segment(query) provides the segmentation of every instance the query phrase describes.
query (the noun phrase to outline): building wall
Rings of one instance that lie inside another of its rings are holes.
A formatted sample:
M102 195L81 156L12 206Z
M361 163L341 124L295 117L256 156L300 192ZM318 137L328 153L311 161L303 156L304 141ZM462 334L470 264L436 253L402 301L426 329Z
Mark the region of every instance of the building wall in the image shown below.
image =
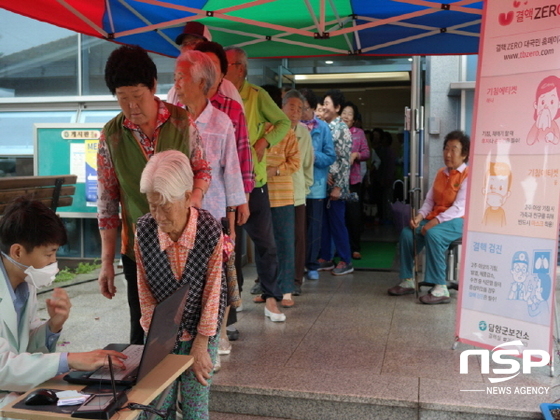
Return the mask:
M450 83L460 81L461 56L435 56L426 58L425 113L426 128L425 145L425 182L430 185L438 169L443 166L442 152L445 135L454 130L460 129L460 98L448 95ZM430 118L434 118L439 124L439 134L429 134L434 127L430 125Z

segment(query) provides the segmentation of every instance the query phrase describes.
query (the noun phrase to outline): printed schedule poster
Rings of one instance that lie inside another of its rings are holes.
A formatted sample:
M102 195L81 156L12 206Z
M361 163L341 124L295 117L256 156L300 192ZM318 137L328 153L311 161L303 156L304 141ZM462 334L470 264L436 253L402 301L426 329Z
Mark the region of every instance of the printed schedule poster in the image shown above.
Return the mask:
M466 211L456 333L459 341L489 349L509 341L520 340L524 346L517 350L534 349L552 353L552 333L555 299L560 181L560 30L560 10L557 5L541 0L486 2L480 52L470 164L469 194Z
M100 123L38 123L33 125L35 130L34 149L34 175L47 176L73 174L77 176L76 186L72 205L59 208L57 213L71 218L94 217L97 210L97 156L98 142L104 125Z
M86 203L87 206L97 206L97 161L98 139L95 140L85 140L85 181Z

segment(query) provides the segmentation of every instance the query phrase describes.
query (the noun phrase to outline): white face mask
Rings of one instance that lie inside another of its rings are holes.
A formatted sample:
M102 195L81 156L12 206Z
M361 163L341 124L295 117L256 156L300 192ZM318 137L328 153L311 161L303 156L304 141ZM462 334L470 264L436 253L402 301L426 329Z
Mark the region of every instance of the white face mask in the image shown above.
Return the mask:
M37 289L44 287L50 286L53 282L59 270L58 266L58 262L54 262L40 269L37 269L31 266L30 266L24 271L27 275L25 280L29 283L33 284Z
M2 251L2 255L17 266L22 269L26 275L25 281L30 284L36 287L37 289L45 287L50 286L54 280L56 275L59 271L58 266L58 262L52 263L40 269L37 269L32 266L27 266L16 261L4 253Z

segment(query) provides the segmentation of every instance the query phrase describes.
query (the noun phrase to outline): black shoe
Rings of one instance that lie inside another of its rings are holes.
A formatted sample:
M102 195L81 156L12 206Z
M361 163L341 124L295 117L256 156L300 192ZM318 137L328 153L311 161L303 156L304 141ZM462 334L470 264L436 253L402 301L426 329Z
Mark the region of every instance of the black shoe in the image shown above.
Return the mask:
M230 341L235 341L239 339L239 332L237 329L233 329L232 331L226 329L227 336Z
M294 287L294 290L292 294L294 296L300 296L302 291L301 290L301 286L296 284Z
M251 294L255 295L259 295L263 293L262 286L261 288L260 282L257 281L253 286L250 291Z

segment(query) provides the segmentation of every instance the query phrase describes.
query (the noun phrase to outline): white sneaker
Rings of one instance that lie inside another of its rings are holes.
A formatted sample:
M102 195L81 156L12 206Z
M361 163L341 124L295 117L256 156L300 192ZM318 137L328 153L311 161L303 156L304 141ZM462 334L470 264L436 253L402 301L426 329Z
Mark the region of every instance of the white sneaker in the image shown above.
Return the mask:
M400 287L405 288L415 288L415 284L413 279L404 279L399 285Z
M244 309L242 302L236 309L236 312L242 312Z
M217 356L216 363L214 365L213 371L214 373L218 372L221 368L221 358L219 354Z
M219 342L218 351L218 355L229 355L231 352L232 346L228 339L220 337Z
M270 311L265 307L264 309L265 315L265 317L267 317L273 322L283 322L287 319L286 318L285 314L281 313L274 313Z
M448 289L446 285L442 285L436 284L430 291L431 294L436 297L444 297L442 296L449 297L449 293Z

